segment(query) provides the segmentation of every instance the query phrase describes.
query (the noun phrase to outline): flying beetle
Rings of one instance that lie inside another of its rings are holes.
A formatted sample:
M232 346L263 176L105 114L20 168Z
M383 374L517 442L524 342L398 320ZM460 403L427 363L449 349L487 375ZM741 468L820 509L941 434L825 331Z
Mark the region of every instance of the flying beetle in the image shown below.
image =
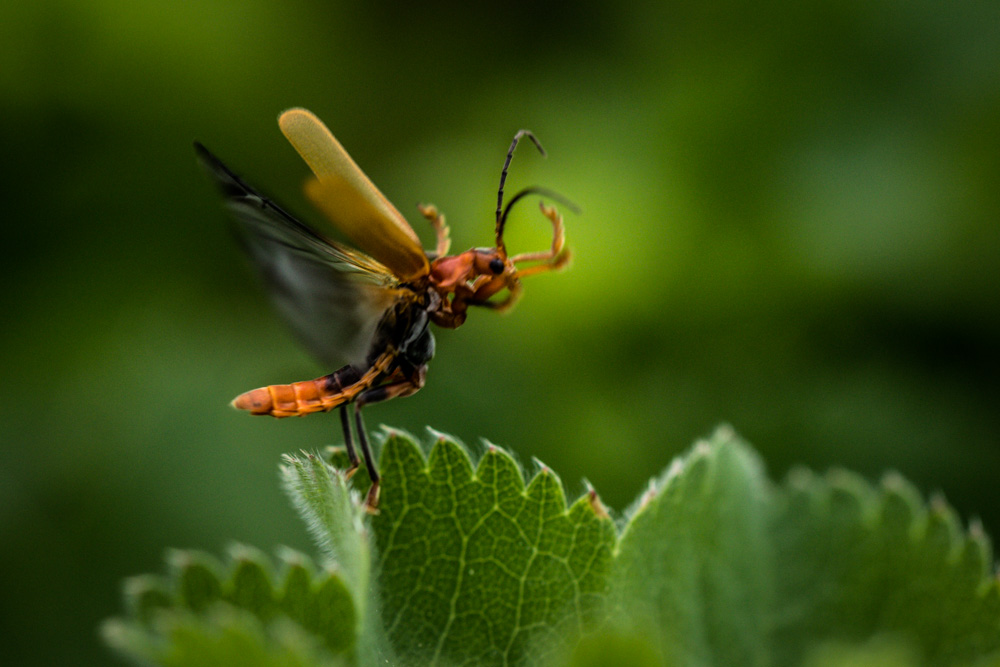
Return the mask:
M526 129L515 133L501 172L495 216L495 247L472 249L450 256L449 226L433 204L417 207L436 232L436 248L426 252L410 224L366 176L322 122L308 110L295 107L279 115L280 129L314 174L305 183L306 197L357 249L325 237L249 186L199 143L194 144L197 156L224 196L244 246L280 313L316 359L338 370L312 380L266 386L243 393L231 405L252 414L290 417L339 409L349 466L345 476L350 477L360 466L348 407L353 405L353 428L372 483L365 502L370 511L377 506L380 480L362 417L363 406L415 393L422 387L436 345L428 324L454 329L464 322L470 305L503 312L513 306L522 293L522 277L564 268L570 257L561 216L554 206L540 202L541 211L552 227L552 245L544 251L509 255L502 235L512 205L531 194L573 205L552 191L533 186L519 191L504 205L503 187L517 142L527 136L544 156L540 142Z

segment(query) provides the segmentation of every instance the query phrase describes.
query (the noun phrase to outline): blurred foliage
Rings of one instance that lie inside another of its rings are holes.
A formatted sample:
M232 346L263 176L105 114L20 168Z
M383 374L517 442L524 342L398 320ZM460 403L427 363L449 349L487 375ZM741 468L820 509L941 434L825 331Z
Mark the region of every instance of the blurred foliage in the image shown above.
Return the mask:
M988 533L999 534L1000 376L1000 6L988 0L957 2L649 3L546 4L244 2L165 3L39 0L0 7L0 144L6 204L3 274L0 506L4 602L0 608L0 663L104 664L94 627L118 607L117 583L124 574L153 570L167 545L218 549L231 540L305 547L309 542L274 482L279 452L337 442L337 419L255 420L227 409L226 401L246 388L321 374L271 314L229 236L218 201L194 163L190 142L199 139L250 180L305 215L299 188L306 170L274 125L280 109L306 105L326 121L363 168L429 240L413 205L431 200L449 216L457 249L489 243L497 177L509 139L520 126L534 130L550 158L518 153L509 187L544 183L581 203L585 214L566 218L575 263L567 273L537 277L509 318L478 311L461 330L441 332L427 387L416 396L371 409L368 419L418 431L427 423L472 442L483 436L559 469L573 496L586 475L610 506L622 508L636 487L697 436L726 420L757 445L776 477L798 461L820 470L837 463L871 477L894 467L923 489L940 489L963 515L980 513ZM527 205L510 221L509 246L528 249L547 243L545 221Z

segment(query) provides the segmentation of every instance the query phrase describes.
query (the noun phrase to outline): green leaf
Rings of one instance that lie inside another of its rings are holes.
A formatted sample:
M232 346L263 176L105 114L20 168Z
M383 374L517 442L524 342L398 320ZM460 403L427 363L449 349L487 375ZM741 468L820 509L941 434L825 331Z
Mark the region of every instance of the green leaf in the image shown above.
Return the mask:
M278 614L278 601L269 573L270 565L265 556L257 550L238 544L230 550L234 565L230 578L224 588L224 598L236 606L248 611L261 620L268 620Z
M207 609L210 605L221 598L222 593L221 574L222 568L213 558L199 552L174 550L168 553L168 564L172 570L177 583L177 598L180 605L195 611Z
M364 519L365 513L345 481L342 474L317 455L306 453L300 456L285 455L281 471L286 490L310 531L326 555L338 568L354 592L356 603L363 605L370 575L371 555Z
M832 641L823 641L811 648L802 662L803 667L915 667L924 664L911 644L899 638L878 635L862 643L847 643Z
M593 490L567 506L560 479L543 465L526 485L523 472L506 452L490 445L475 465L461 444L437 435L427 456L410 437L391 431L382 447L382 494L379 514L370 517L340 473L317 456L286 457L283 472L286 487L320 545L329 568L318 573L307 557L285 549L278 572L261 552L234 546L227 566L195 552L171 552L171 578L138 577L126 583L128 619L105 625L106 640L132 657L161 664L231 664L236 654L245 653L243 664L462 665L559 665L564 667L682 665L832 666L837 665L1000 665L1000 592L990 545L976 522L966 531L942 498L927 503L900 475L888 474L877 487L843 470L820 476L799 469L778 486L768 480L758 456L728 429L722 429L668 466L628 511L619 535Z
M366 513L357 493L352 491L341 473L317 455L307 453L300 456L286 455L280 470L286 491L333 568L341 574L337 585L346 585L351 597L350 615L338 618L339 609L328 605L314 604L304 614L302 623L323 633L322 627L350 627L352 636L358 638L358 654L362 663L391 659L391 652L377 620L376 606L370 599L371 545L365 518ZM340 592L332 589L312 591L317 595L324 593L340 600Z
M604 667L611 665L618 667L657 667L663 664L662 657L647 637L627 631L618 632L606 631L599 631L584 635L565 662L566 667Z
M145 624L149 623L158 610L169 608L173 603L168 584L162 577L147 575L142 575L130 578L125 581L124 591L127 610L130 616Z
M200 614L176 610L160 614L150 630L119 620L107 622L102 630L105 641L128 656L144 662L173 667L339 667L348 663L330 655L318 641L292 622L281 619L266 625L250 612L224 603L216 603Z
M237 545L231 548L228 567L199 552L173 551L168 554L171 578L135 577L125 583L127 618L110 620L102 627L106 641L124 654L144 662L169 665L203 664L264 665L353 664L358 633L353 595L338 573L326 570L317 574L306 556L285 548L280 555L283 572L276 572L266 556L253 548ZM246 655L246 662L240 662L239 655Z
M381 567L379 582L383 619L393 646L412 664L521 664L538 661L556 646L570 645L602 611L615 536L613 525L585 495L568 510L559 478L544 466L525 488L522 472L508 454L490 445L474 470L465 449L450 439L438 437L427 460L412 439L395 433L385 441L382 456L383 487L379 513L372 521Z
M696 445L689 455L674 462L641 498L619 541L611 584L615 625L645 633L658 647L667 665L769 665L766 637L774 570L767 532L771 497L761 464L753 453L733 439L729 431L721 430L709 441Z
M927 507L914 489L897 474L887 475L877 489L851 474L837 470L822 478L802 470L790 476L773 526L775 548L781 576L776 580L776 604L775 653L786 663L796 662L817 642L835 640L860 643L877 634L910 644L916 655L931 664L962 665L1000 649L1000 585L990 573L993 559L989 543L976 524L964 536L952 510L938 497Z
M291 561L285 577L283 594L280 601L280 608L287 616L322 639L326 645L339 652L345 652L356 643L358 627L357 611L352 594L340 576L312 577L309 562L302 557Z
M853 474L836 471L823 477L797 470L782 487L769 483L755 454L725 428L673 464L641 498L619 541L612 580L612 627L637 631L656 645L666 665L738 664L743 665L910 664L967 665L1000 652L1000 584L989 572L992 559L989 544L976 525L964 536L952 511L938 498L927 507L915 490L898 475L888 475L877 489Z

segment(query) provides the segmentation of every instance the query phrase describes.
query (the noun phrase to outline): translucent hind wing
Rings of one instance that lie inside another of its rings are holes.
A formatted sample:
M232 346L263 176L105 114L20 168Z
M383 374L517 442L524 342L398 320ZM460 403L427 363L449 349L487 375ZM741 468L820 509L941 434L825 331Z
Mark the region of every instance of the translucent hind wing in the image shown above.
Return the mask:
M250 187L200 144L195 144L198 157L221 191L231 212L244 249L250 257L277 310L307 349L320 361L334 369L349 363L363 363L368 355L378 324L386 310L399 298L398 280L387 268L371 258L328 240Z
M295 108L283 112L278 120L281 130L316 176L306 183L306 194L317 208L360 249L369 254L387 267L401 280L410 281L429 273L429 263L417 235L402 215L372 183L323 123L307 109Z

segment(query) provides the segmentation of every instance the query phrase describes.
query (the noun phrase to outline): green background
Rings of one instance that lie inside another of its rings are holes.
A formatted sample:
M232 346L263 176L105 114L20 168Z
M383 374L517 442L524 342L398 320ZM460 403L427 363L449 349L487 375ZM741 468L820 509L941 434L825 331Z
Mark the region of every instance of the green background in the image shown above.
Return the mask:
M672 457L725 420L760 450L775 477L794 465L847 466L873 479L892 467L928 492L939 490L967 517L980 516L991 535L1000 534L1000 362L1000 5L994 2L620 3L537 3L90 2L18 1L0 8L0 160L4 192L0 410L0 664L107 664L95 626L120 610L119 581L129 574L162 570L162 552L171 545L219 552L231 541L312 548L276 482L279 453L338 442L338 419L256 420L226 407L233 395L263 384L311 378L331 370L313 365L272 314L230 236L217 196L195 163L190 142L198 138L253 183L313 220L298 190L307 170L275 127L281 109L302 105L316 112L430 245L431 234L413 207L430 200L447 213L457 250L490 243L497 178L509 140L520 126L534 130L550 153L546 160L519 149L507 187L544 184L578 201L585 213L565 219L575 259L569 271L526 280L524 299L510 316L475 311L460 330L442 332L424 391L366 411L370 427L384 422L420 434L428 424L478 447L480 437L511 448L530 469L535 456L558 472L573 496L588 478L611 507L621 510ZM507 241L513 252L548 244L547 222L529 205L512 218Z

